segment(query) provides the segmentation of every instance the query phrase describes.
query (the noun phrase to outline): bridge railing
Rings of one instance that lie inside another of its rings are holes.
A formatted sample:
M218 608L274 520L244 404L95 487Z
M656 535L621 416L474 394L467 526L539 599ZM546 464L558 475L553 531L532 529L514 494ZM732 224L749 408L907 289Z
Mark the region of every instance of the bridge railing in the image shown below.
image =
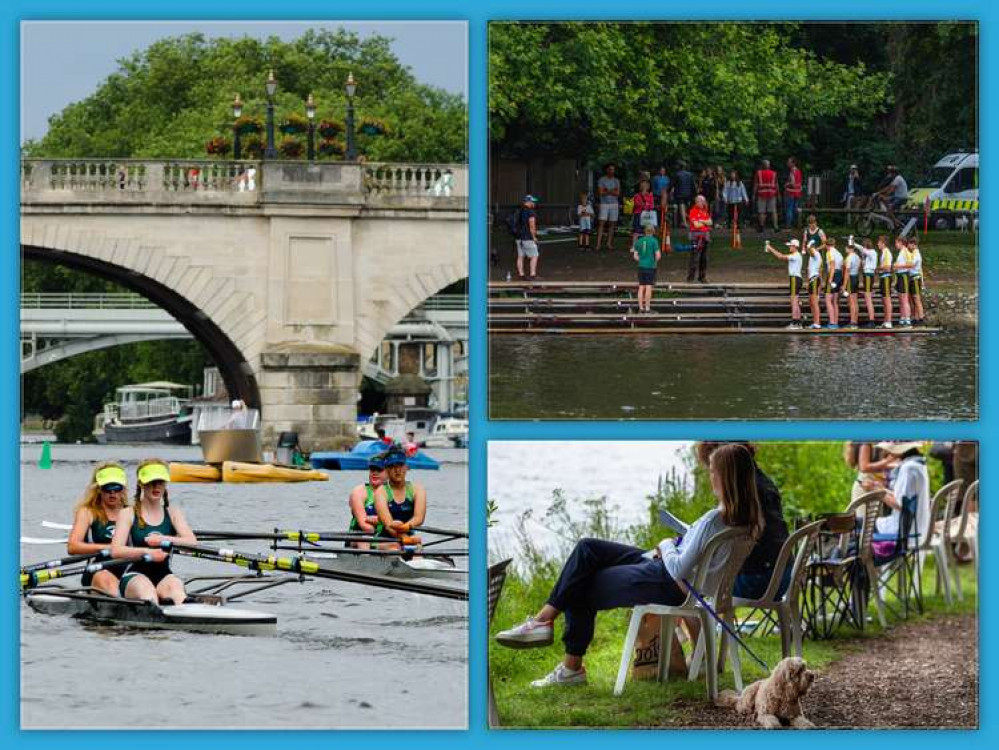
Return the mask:
M468 165L278 161L164 160L119 159L22 159L20 172L22 204L66 203L117 204L161 202L167 204L228 204L291 203L303 200L312 203L384 206L395 208L462 208L468 203Z
M20 307L24 309L158 309L158 305L139 294L131 293L21 293Z

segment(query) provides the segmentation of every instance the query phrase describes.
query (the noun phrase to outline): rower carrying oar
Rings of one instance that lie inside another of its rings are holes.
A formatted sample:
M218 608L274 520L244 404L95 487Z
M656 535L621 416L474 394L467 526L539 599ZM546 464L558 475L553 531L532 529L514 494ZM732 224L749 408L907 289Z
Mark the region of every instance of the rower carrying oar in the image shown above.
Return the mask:
M403 581L388 576L342 571L334 571L322 567L316 562L300 557L280 557L239 552L235 550L209 547L202 545L174 544L164 542L162 548L183 555L232 563L255 571L286 571L306 576L336 580L390 589L406 591L457 600L468 600L468 592L456 588L411 581Z

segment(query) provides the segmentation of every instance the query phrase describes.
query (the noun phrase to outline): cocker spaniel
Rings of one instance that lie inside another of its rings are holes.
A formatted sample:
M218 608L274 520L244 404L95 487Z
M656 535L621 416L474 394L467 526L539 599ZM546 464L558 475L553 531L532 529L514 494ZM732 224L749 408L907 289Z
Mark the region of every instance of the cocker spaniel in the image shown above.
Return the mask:
M794 728L814 728L814 724L804 717L800 702L811 686L815 675L801 658L789 657L779 662L769 677L750 684L740 695L731 690L721 691L717 701L717 705L734 707L741 714L754 714L758 723L765 728L781 728L785 722Z

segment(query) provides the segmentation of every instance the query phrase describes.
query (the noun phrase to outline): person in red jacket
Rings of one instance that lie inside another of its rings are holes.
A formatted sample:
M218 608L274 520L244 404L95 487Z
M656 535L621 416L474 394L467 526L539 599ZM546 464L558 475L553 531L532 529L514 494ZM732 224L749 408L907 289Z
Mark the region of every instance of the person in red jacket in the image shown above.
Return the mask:
M794 157L789 157L787 161L788 173L784 188L785 223L788 228L796 225L801 202L803 177Z
M754 173L753 188L757 209L760 232L764 232L767 213L772 217L774 232L778 232L778 223L776 203L777 191L777 173L771 168L769 160L763 159L760 164L760 168Z
M713 223L707 201L703 195L698 195L695 199L694 205L690 210L688 215L691 250L688 270L687 283L693 282L696 274L699 283L706 283L708 249L711 238L710 234Z

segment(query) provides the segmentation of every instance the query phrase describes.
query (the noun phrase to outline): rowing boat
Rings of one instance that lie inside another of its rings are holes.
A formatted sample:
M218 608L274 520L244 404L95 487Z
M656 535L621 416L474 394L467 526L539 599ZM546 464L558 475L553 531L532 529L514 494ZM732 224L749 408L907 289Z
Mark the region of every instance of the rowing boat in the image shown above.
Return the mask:
M456 567L455 561L449 557L415 557L408 559L398 556L367 556L348 553L326 552L307 553L308 556L321 561L324 569L336 571L367 573L404 579L425 578L452 580L460 579L466 575L467 571Z
M110 624L147 629L172 630L219 634L266 636L276 634L277 615L259 611L225 606L223 598L215 596L193 595L183 605L159 605L146 601L111 597L90 588L71 588L52 585L30 589L24 595L25 602L35 611L48 615L66 615L101 624Z

